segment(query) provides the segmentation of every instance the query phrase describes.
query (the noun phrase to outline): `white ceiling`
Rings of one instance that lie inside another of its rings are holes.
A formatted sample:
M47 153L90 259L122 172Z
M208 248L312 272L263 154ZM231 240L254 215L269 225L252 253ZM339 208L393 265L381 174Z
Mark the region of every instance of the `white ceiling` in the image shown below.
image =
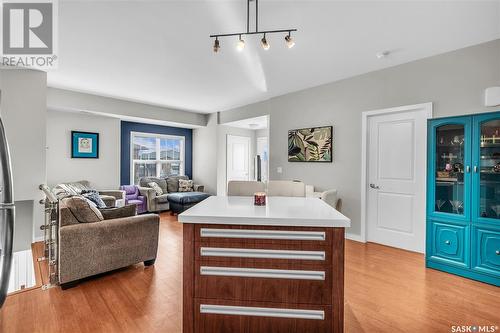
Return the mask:
M266 129L268 126L268 116L259 116L261 117L257 117L240 120L232 122L225 123L224 125L252 130Z
M279 95L326 83L495 39L500 38L500 1L280 1L260 0L259 5L260 16L259 29L297 28L295 48L288 49L284 46L283 35L267 35L271 48L265 52L259 45L260 36L248 37L244 52L235 51L236 38L221 39L221 52L215 55L212 50L213 40L208 37L211 33L224 33L245 30L246 0L218 1L75 1L60 0L59 5L59 68L49 73L48 82L50 86L199 112L214 112L263 100ZM384 59L377 59L376 53L390 49L391 55Z

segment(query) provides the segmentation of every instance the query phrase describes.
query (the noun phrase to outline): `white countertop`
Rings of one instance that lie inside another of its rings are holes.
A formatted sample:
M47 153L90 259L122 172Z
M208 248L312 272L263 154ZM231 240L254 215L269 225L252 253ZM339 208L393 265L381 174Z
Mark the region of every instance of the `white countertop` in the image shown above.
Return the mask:
M199 203L178 215L178 221L182 223L223 224L252 225L291 226L318 227L350 227L350 219L345 216L318 198L298 197L267 197L267 206L254 206L254 197L242 197L212 196Z

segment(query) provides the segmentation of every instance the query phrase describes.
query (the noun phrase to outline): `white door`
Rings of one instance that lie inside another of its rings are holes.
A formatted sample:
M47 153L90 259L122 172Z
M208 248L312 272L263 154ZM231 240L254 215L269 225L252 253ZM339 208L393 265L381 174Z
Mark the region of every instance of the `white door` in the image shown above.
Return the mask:
M250 137L227 135L227 181L234 180L250 180Z
M268 178L268 162L269 158L268 147L268 137L258 137L257 140L257 155L260 155L261 161L261 181L263 182L267 182Z
M425 205L426 161L426 137L427 119L430 113L430 104L425 104L402 112L376 114L368 118L367 169L367 212L366 216L367 230L367 240L416 252L424 252L425 244Z

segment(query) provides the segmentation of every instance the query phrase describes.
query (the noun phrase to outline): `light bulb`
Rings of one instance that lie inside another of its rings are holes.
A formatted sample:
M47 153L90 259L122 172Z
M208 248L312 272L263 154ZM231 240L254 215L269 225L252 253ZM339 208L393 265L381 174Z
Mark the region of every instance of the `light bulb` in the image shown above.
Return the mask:
M265 36L265 34L261 40L261 43L262 47L264 50L268 50L270 48L270 44L267 41Z
M286 43L288 48L292 48L295 44L294 40L293 39L290 35L287 35L285 38Z
M245 43L244 40L241 39L241 35L240 38L237 44L237 49L238 51L242 51L245 47Z
M220 47L220 43L218 39L216 38L213 46L213 50L216 54L219 51Z

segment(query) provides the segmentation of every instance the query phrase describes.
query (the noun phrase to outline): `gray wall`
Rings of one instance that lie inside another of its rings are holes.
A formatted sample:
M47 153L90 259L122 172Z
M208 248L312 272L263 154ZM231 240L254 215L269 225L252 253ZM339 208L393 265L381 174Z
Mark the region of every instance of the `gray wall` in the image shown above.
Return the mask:
M343 212L352 219L352 226L347 232L354 235L360 235L361 112L391 107L428 102L434 102L434 117L439 117L500 110L500 107L488 108L483 106L483 92L486 87L500 85L500 40L494 41L378 71L325 85L285 95L262 102L218 114L221 123L270 114L270 179L300 179L320 190L332 188L338 189L343 200ZM287 131L294 128L320 126L334 124L334 144L333 163L329 164L317 163L287 163ZM275 172L278 165L283 167L282 175Z
M89 114L48 110L47 117L47 184L51 187L63 182L77 181L82 179L89 180L96 189L119 189L120 181L120 119L106 117ZM99 133L99 159L91 159L71 158L71 130Z
M208 116L207 126L202 128L193 129L193 179L195 183L205 185L205 192L215 195L217 194L217 154L218 156L216 141L217 143L217 114L213 113Z
M47 104L48 108L53 110L74 111L90 111L120 118L126 120L153 123L151 122L166 122L171 126L192 127L201 126L205 126L207 122L207 115L203 114L140 103L84 93L54 88L47 88Z
M5 68L0 70L0 82L1 98L0 113L5 129L10 148L14 188L14 200L19 206L16 211L16 215L19 219L16 228L16 232L30 232L25 238L38 237L42 235L39 227L43 222L43 208L38 202L43 196L37 186L46 182L46 73L37 70ZM33 219L29 219L31 215Z

